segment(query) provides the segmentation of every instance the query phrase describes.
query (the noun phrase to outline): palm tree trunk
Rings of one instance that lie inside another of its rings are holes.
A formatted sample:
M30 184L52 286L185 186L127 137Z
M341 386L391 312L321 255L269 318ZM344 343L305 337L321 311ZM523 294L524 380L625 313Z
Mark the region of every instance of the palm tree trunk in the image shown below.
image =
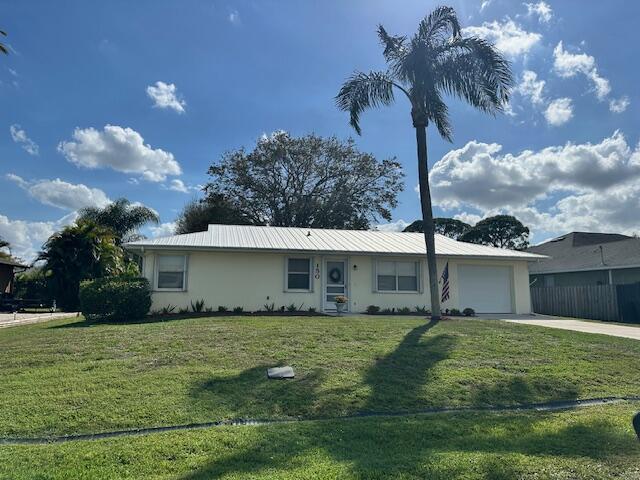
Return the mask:
M419 185L424 234L426 247L431 303L432 320L440 320L441 316L437 269L435 249L435 240L434 236L435 232L428 175L427 152L426 125L414 125L416 130L417 150L419 173Z

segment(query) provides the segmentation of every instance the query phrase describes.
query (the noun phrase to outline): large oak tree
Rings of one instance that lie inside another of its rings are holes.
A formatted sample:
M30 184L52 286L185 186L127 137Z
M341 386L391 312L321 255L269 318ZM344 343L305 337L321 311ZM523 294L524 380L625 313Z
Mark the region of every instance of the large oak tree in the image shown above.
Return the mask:
M404 189L403 174L400 164L394 159L379 160L371 154L360 152L351 139L342 141L334 137L326 138L311 134L300 138L281 131L259 139L254 149L249 152L241 149L224 154L220 160L209 168L210 182L205 186L206 199L224 198L247 223L262 225L348 229L365 229L378 219L391 220L391 211L397 204L397 194Z

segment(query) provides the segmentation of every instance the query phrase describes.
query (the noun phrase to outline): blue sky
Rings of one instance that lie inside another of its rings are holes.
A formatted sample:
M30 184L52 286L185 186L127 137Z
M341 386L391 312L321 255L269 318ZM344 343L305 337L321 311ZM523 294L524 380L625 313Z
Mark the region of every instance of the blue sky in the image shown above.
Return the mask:
M13 53L0 59L0 157L0 235L13 243L16 254L29 259L54 230L73 220L75 210L87 205L103 205L121 195L159 211L164 226L145 232L152 235L168 231L178 211L207 179L206 170L225 150L252 146L262 134L282 129L298 134L354 136L346 115L335 108L333 98L351 71L385 68L374 29L381 22L390 33L413 34L420 19L440 2L338 1L108 1L23 1L0 1L3 29ZM512 61L517 83L508 114L492 119L452 99L449 103L456 136L450 145L429 131L431 178L437 215L455 216L473 222L491 213L514 213L531 227L536 241L571 230L583 229L632 233L639 231L640 185L638 66L633 55L640 4L629 2L467 0L448 2L456 9L467 33L482 36L496 43ZM359 147L380 157L396 156L405 168L407 182L392 223L379 228L397 229L419 216L415 143L407 104L400 101L396 106L363 114L363 136L355 138Z

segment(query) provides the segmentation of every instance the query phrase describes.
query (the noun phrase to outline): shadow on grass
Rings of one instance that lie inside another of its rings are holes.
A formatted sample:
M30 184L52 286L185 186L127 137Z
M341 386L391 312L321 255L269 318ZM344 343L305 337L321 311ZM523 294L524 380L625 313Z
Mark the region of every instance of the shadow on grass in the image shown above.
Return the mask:
M204 314L186 313L188 314L180 315L162 316L146 317L141 319L121 321L111 320L92 320L84 319L80 321L58 325L52 325L46 328L53 329L87 328L88 327L104 325L118 325L122 326L127 325L166 323L182 320L186 320L198 318L208 318L212 316L211 314Z
M510 479L521 475L523 467L513 463L505 454L548 455L571 458L585 457L603 459L612 454L624 454L637 446L612 423L590 419L555 425L553 412L495 414L486 413L447 414L424 417L406 417L327 421L259 427L243 447L234 447L227 456L220 457L184 478L191 480L222 477L228 474L246 475L278 469L282 473L305 467L305 455L327 455L356 477L385 478L410 472L412 477L451 478L471 469L481 477ZM255 412L251 417L312 415L314 407L330 398L335 404L321 404L321 411L349 409L340 403L340 396L318 391L323 379L319 372L291 381L266 381L266 366L258 366L233 377L214 378L195 387L192 394L195 403L202 408L219 409L221 405L231 412ZM403 405L415 405L421 390L431 380L430 372L439 362L448 358L455 344L455 335L435 335L437 322L433 322L412 329L391 353L380 359L367 371L364 378L371 391L364 408L364 412L387 412L403 410ZM518 375L476 392L475 402L488 405L495 398L511 398L516 403L530 403L538 400L540 393L550 388L559 399L577 398L579 392L571 382L550 384L542 380L529 382ZM439 464L442 454L462 455L479 453L487 454L475 458L471 467L458 461Z

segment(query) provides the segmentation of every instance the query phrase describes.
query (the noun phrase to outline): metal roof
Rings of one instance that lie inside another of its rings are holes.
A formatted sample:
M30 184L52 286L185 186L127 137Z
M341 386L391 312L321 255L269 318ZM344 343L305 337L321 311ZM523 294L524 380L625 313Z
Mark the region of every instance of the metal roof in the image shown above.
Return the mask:
M138 250L143 247L147 249L210 250L241 250L283 252L306 252L399 255L425 255L426 251L423 234L410 232L388 232L365 230L351 230L317 229L288 227L221 225L210 225L207 231L130 242L124 245L129 249ZM544 257L529 253L461 242L436 234L436 256L460 256L482 258L533 260Z
M536 246L528 248L528 252L545 255L549 257L530 265L530 274L570 272L607 269L611 268L640 267L640 239L631 237L620 236L621 238L600 234L588 237L589 241L585 240L585 233L574 232Z

